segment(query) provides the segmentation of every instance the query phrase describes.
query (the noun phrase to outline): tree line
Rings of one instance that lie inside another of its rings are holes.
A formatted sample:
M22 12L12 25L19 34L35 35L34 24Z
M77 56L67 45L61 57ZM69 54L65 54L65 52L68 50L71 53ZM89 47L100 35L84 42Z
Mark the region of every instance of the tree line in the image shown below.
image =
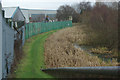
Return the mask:
M119 47L120 49L119 41L120 37L118 37L120 32L119 32L120 30L118 24L120 20L118 14L119 9L120 5L119 6L120 2L97 2L93 4L94 3L86 2L82 2L75 4L71 6L69 5L65 5L61 6L58 8L56 17L57 17L59 21L62 20L68 20L68 17L71 16L72 16L73 20L72 19L73 23L82 23L86 25L87 25L85 31L86 31L90 34L87 34L86 37L85 42L89 45L98 46L102 46L107 47L110 51L111 49L114 53L118 53Z

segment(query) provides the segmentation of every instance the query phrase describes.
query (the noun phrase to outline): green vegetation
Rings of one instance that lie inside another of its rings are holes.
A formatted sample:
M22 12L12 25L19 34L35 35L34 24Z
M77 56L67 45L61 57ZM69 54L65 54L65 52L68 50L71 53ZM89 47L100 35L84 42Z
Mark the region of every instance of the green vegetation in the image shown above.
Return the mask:
M47 37L54 32L55 32L57 31L53 31L49 32L41 34L34 36L27 40L23 48L24 54L23 60L22 58L20 64L18 64L18 68L17 69L15 72L15 77L18 78L51 78L53 77L45 73L40 70L41 68L45 68L44 59L44 53L43 55L44 51L44 44Z

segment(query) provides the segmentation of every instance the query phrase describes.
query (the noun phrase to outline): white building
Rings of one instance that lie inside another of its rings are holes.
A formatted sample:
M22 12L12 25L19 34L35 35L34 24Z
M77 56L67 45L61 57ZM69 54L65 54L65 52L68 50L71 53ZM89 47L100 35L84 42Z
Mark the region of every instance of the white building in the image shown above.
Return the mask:
M17 13L17 15L16 15L18 17L18 19L23 20L24 18L23 17L21 17L22 15L20 16L20 14L18 14L18 13L21 13L21 11L25 18L26 19L26 23L29 23L30 22L30 18L32 18L33 21L35 20L39 22L43 21L43 20L46 17L47 14L50 17L50 19L52 19L53 20L54 19L55 20L56 19L56 13L57 13L57 10L23 9L18 7L3 7L4 10L5 10L5 18L12 18L12 16L14 16L14 12L16 12L16 10L19 10L19 12ZM18 8L18 9L17 9Z
M41 22L46 16L47 14L51 19L55 19L57 11L55 10L46 10L32 9L21 9L21 10L23 13L26 19L27 24L29 21L30 23L30 18L29 20L30 16L33 20L40 21Z

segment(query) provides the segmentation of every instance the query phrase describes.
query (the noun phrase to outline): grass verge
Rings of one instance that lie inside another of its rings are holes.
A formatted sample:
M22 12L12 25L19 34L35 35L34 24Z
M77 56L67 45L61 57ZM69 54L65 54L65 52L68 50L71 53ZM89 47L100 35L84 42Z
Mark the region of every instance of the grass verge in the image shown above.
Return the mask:
M45 33L34 36L27 40L23 48L24 54L23 60L22 58L20 64L18 64L18 67L15 72L15 78L53 78L53 77L45 73L40 70L41 68L45 68L44 59L44 44L47 37L54 32L57 32L55 31L52 31Z

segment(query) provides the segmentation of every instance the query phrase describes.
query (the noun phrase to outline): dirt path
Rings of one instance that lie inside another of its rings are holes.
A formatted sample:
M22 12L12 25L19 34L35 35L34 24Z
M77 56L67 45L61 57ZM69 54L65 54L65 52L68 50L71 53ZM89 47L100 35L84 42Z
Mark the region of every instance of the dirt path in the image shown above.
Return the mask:
M45 45L45 54L44 52L45 58L45 63L47 68L56 67L73 67L90 66L109 66L116 65L116 62L110 63L105 63L105 62L100 60L99 58L95 56L91 56L87 54L83 51L79 49L74 48L73 43L78 43L76 42L82 43L82 39L83 40L85 35L82 30L82 27L84 27L84 25L80 26L75 26L71 28L67 28L60 30L52 35L48 38L47 39Z

